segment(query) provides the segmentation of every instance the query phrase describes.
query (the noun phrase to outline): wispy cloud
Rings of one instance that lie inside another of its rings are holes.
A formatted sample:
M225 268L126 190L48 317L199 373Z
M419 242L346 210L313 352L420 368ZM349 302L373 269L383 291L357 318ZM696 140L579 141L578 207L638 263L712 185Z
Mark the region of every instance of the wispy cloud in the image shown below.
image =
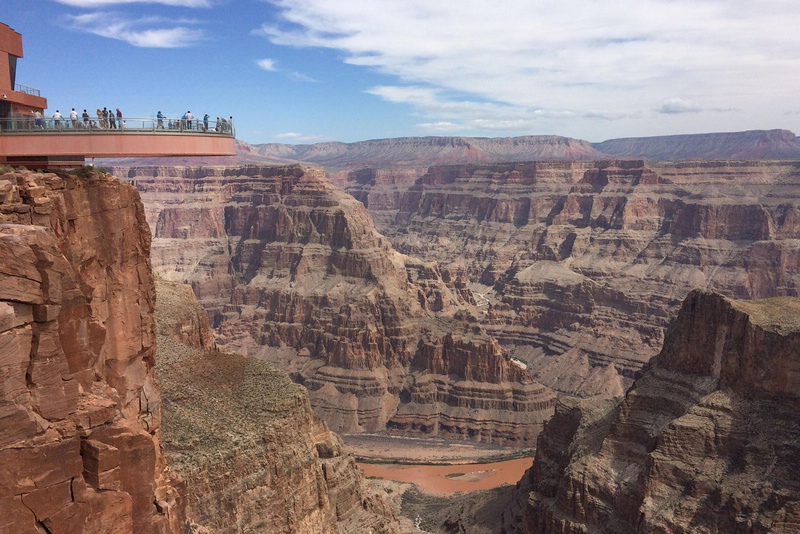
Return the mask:
M319 81L312 77L302 73L296 71L291 73L290 77L295 80L302 82L312 83L316 83Z
M449 133L461 131L467 132L481 130L498 132L499 131L524 132L541 127L542 123L554 119L570 119L576 114L569 110L548 110L517 106L493 102L480 102L468 99L458 98L447 91L428 87L414 86L379 86L368 89L368 93L376 95L390 102L408 104L414 107L421 115L444 119L433 122L422 122L415 125L423 131Z
M255 61L256 65L262 70L270 72L280 72L277 61L270 58L264 58ZM283 74L291 79L302 82L313 83L318 82L315 79L302 73L294 71L296 72L283 72Z
M283 140L292 143L312 143L330 141L330 139L325 137L310 135L294 132L287 132L278 134L272 136L273 138Z
M277 63L274 59L265 58L256 60L257 66L263 70L268 71L275 71L277 67Z
M693 113L698 113L704 109L699 104L681 99L682 98L671 98L666 100L656 109L659 113L670 114Z
M438 121L440 122L428 123L421 123L417 124L417 127L427 132L441 134L446 134L464 131L470 129L465 125L447 121Z
M59 3L75 7L86 8L95 8L126 4L139 3L161 4L170 6L174 6L194 8L206 8L211 7L212 3L210 0L53 0Z
M76 29L104 37L125 41L134 46L146 48L174 48L191 46L202 40L204 36L204 31L190 26L196 25L197 21L185 20L175 21L154 17L129 18L123 15L107 12L95 12L70 17L72 26Z
M449 128L455 124L475 124L478 120L511 121L516 114L520 127L537 119L542 126L578 121L604 126L609 120L632 121L654 116L675 117L691 112L695 118L706 117L712 110L760 110L773 105L785 111L800 63L800 31L800 9L786 0L763 0L758 3L726 0L622 0L555 2L548 0L471 0L436 2L425 0L385 0L377 2L314 0L270 0L280 10L280 22L263 25L257 32L277 46L320 47L340 51L345 62L397 78L397 85L369 89L370 93L388 101L406 103L430 121L421 122L431 128Z

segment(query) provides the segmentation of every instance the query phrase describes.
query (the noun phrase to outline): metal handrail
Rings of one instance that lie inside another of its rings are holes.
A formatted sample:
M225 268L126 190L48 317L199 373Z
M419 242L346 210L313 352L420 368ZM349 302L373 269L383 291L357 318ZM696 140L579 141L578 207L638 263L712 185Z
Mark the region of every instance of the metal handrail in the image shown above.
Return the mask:
M34 96L40 97L40 90L27 86L20 84L15 84L15 91Z
M60 119L55 119L51 116L38 119L32 114L4 118L0 118L0 133L37 133L104 134L139 133L143 132L164 134L187 133L192 133L216 135L235 137L235 131L232 119L207 120L195 118L190 121L182 118L132 118L124 117L120 119L110 117L106 119L98 117L91 117L85 120L80 116L74 121L67 116Z

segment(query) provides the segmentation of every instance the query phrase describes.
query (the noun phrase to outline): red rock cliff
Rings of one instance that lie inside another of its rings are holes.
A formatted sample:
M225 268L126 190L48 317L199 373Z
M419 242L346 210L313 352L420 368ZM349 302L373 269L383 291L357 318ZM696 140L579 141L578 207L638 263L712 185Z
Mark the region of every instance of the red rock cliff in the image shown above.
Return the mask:
M335 431L354 432L391 428L397 431L464 437L499 443L531 443L556 401L553 392L534 381L530 374L511 362L503 349L471 318L475 300L458 270L442 272L436 263L422 262L396 252L385 238L376 232L364 206L326 181L321 170L295 166L233 169L160 169L134 178L147 206L149 221L155 231L153 251L154 269L168 279L189 282L210 315L221 345L274 362L309 389L313 407Z
M160 437L161 401L154 369L155 341L153 310L155 296L149 261L150 233L136 189L104 174L61 175L25 171L0 174L0 428L0 531L19 533L61 532L78 533L179 533L184 514L163 456Z
M800 425L800 300L789 298L734 302L712 293L694 291L687 297L665 340L663 349L621 402L564 400L558 406L540 439L534 465L518 487L522 506L509 511L509 532L549 533L720 532L753 533L787 533L800 531Z
M800 202L800 165L795 161L691 161L674 163L633 161L553 162L435 166L402 193L397 184L353 180L348 187L366 200L378 228L400 252L440 264L442 271L453 265L465 271L474 291L482 291L488 303L480 317L482 325L515 356L528 362L540 382L565 392L592 395L624 392L624 386L661 347L664 329L684 298L694 288L709 289L740 299L796 295L800 277ZM607 390L604 385L612 381L617 387Z
M156 310L158 341L157 369L161 380L164 403L163 434L168 464L186 480L187 515L194 525L211 529L216 533L261 532L272 534L323 534L372 532L376 534L398 534L399 527L395 513L364 478L352 455L345 453L341 439L313 414L307 391L269 363L227 352L211 350L204 341L211 335L205 311L197 302L190 287L158 280L157 284L158 302Z

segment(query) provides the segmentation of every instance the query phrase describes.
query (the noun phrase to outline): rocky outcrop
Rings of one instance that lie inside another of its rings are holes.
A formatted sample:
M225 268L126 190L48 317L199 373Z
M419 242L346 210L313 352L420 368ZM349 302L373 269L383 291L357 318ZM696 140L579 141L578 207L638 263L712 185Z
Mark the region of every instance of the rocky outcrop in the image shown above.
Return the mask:
M796 162L764 161L730 161L655 163L636 161L607 161L599 162L544 162L433 167L402 195L392 184L383 195L378 181L367 194L367 203L380 230L400 252L440 264L441 271L457 270L465 274L467 286L479 294L479 322L517 358L526 362L542 383L568 393L584 395L620 395L646 361L661 348L664 329L683 298L694 288L712 289L740 299L796 295L800 276L798 200L800 165ZM393 206L387 199L399 199Z
M164 402L163 432L166 455L170 465L186 480L187 515L197 530L208 529L219 534L243 532L343 534L354 532L393 534L400 532L395 513L380 496L369 488L352 455L344 452L341 439L313 414L307 392L270 364L236 354L211 350L201 341L212 334L207 325L207 316L188 286L158 280L156 314L158 329L157 365ZM201 335L186 337L186 325L200 325Z
M534 381L528 372L511 362L504 350L471 318L476 308L463 273L454 268L443 272L434 262L422 262L396 252L385 238L376 232L363 205L327 183L321 170L296 167L174 169L134 178L147 206L148 218L155 235L152 254L155 271L168 279L190 283L203 306L209 311L219 344L276 364L309 389L312 406L335 431L354 432L391 429L397 432L430 434L512 444L531 443L555 404L554 393Z
M800 484L798 459L800 392L800 299L778 298L753 301L730 300L713 293L694 291L688 296L667 335L663 349L622 401L562 400L540 438L534 465L519 485L518 506L508 508L508 532L610 533L659 532L687 533L691 532L786 533L800 530Z
M190 286L171 283L161 280L157 280L157 287L159 298L159 305L157 309L157 321L159 334L167 336L179 343L204 350L214 350L216 345L207 315L200 305L196 302L194 294Z
M183 521L183 502L175 487L179 482L166 466L161 445L161 400L154 370L155 334L152 312L155 296L149 261L150 234L136 189L101 173L57 174L23 171L0 174L0 428L0 531L19 533L63 532L78 533L181 533Z

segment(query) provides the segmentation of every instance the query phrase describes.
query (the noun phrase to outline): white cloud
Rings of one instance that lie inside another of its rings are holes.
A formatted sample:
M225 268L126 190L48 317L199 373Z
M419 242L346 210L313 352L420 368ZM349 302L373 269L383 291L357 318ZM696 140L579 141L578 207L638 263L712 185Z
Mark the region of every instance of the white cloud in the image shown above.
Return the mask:
M433 123L421 123L417 124L417 127L425 131L432 133L445 134L449 133L462 132L470 129L468 126L447 121L441 121Z
M637 116L638 114L615 112L603 110L590 110L582 113L581 117L589 119L601 119L607 121L617 121Z
M698 113L704 109L697 103L687 101L680 98L671 98L664 101L656 110L660 113L669 114L692 113Z
M526 132L539 127L545 122L555 119L569 119L575 115L571 110L544 110L503 104L495 102L481 102L449 96L446 91L418 86L378 86L366 91L394 103L411 104L421 115L441 118L445 120L419 123L417 127L430 132L450 132L483 130L491 132L505 131L510 132Z
M264 58L255 61L256 65L263 70L271 72L279 72L277 60L268 58ZM285 75L294 80L302 82L314 83L318 81L311 77L299 72L292 72Z
M204 39L204 32L199 29L187 27L196 22L188 20L173 21L154 17L146 17L133 19L109 12L95 12L71 17L72 25L76 29L104 37L125 41L134 46L146 48L173 48L190 46Z
M291 78L298 81L310 83L317 83L317 80L309 76L299 72L294 72L292 73L291 74Z
M710 114L704 111L743 110L762 117L772 105L782 113L790 104L800 61L796 52L800 47L800 8L787 0L762 0L758 3L741 0L575 0L566 3L547 0L440 0L386 0L371 2L348 0L270 0L280 9L281 21L263 25L257 32L278 46L319 47L340 51L346 63L362 66L396 78L397 85L369 89L370 93L389 101L407 104L429 120L428 125L462 124L477 120L538 120L539 128L582 123L586 131L603 131L611 120L653 128L648 118L661 117L668 129L689 110L694 120L741 120L742 111ZM652 102L664 103L656 110ZM679 93L681 100L669 102Z
M86 8L94 8L133 3L150 3L174 6L196 8L204 8L211 7L211 2L208 0L53 0L59 3L75 7Z
M275 60L267 58L263 58L256 61L258 67L266 71L275 71L277 64Z
M294 132L288 132L284 133L278 134L272 136L273 138L287 141L291 143L312 143L330 141L330 139L326 137L310 135Z

